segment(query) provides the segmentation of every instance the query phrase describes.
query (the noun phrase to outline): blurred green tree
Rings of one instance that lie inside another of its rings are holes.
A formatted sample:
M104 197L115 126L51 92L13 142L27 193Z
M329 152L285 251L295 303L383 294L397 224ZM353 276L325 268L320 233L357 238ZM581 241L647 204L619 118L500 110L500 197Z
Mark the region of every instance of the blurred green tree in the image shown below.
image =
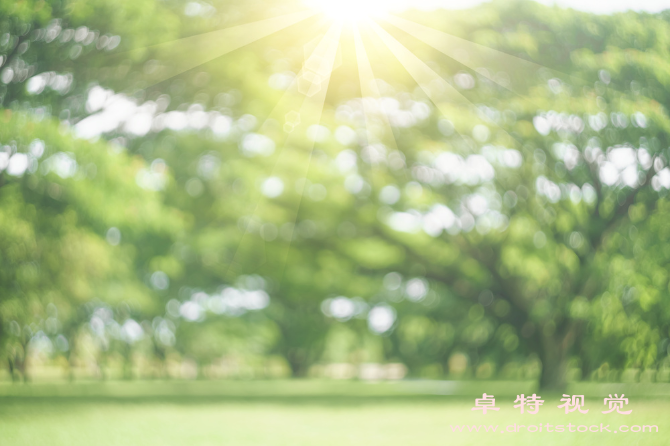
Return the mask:
M92 178L72 212L88 215L95 235L79 250L108 261L52 272L72 278L107 277L124 264L123 286L145 279L155 288L147 302L145 314L175 321L180 340L156 347L173 348L203 364L224 351L238 320L256 321L258 292L268 293L271 302L265 313L280 333L262 348L285 357L296 377L323 359L330 329L347 322L363 343L365 330L381 336L385 359L404 361L415 375L437 376L443 368L456 376L491 376L492 368L536 358L542 361L541 387L563 389L572 359L586 378L607 364L617 367L655 367L667 358L668 330L664 237L665 196L670 185L668 142L667 14L621 14L598 16L523 2L495 2L464 12L411 13L411 19L545 66L542 70L511 58L506 64L469 68L395 31L388 30L434 68L475 105L474 110L441 103L450 116L441 116L391 53L373 36L364 36L379 85L393 129L376 144L363 129L379 127L380 115L364 117L350 35L342 37L342 65L331 78L321 127L302 129L285 145L284 113L299 107L301 98L283 97L282 82L300 70L308 44L322 29L316 20L165 80L160 68L188 56L145 46L289 11L293 5L276 3L163 3L145 0L110 4L102 2L0 2L3 62L0 96L10 122L26 114L58 119L82 138L104 137L123 152L98 162L138 164L116 180L129 189L117 208L103 200ZM28 264L49 241L30 234L36 224L30 215L51 209L37 196L4 194L13 240L26 239L2 287L44 279L42 270ZM0 141L30 162L32 130L9 126ZM152 217L118 224L109 214L135 213L130 197L153 197ZM118 229L129 252L117 254L99 237L112 226ZM27 302L7 299L7 322L34 314ZM99 294L84 288L61 288L72 302L81 303ZM48 147L65 137L54 130L41 140ZM27 173L13 184L35 182L38 174ZM179 210L179 217L165 219L163 206ZM69 318L76 328L91 317ZM163 325L154 319L156 340ZM43 230L56 230L55 218ZM21 348L34 337L28 332Z
M40 122L31 115L5 110L0 131L5 167L0 178L2 266L2 297L0 304L2 349L9 352L10 365L24 374L27 344L38 335L52 337L54 349L68 352L73 349L74 333L89 317L82 305L95 301L112 306L128 305L137 314L151 314L156 311L157 300L142 276L151 272L150 262L181 227L181 213L164 208L159 194L142 191L133 180L145 162L114 151L107 146L74 139L52 122Z

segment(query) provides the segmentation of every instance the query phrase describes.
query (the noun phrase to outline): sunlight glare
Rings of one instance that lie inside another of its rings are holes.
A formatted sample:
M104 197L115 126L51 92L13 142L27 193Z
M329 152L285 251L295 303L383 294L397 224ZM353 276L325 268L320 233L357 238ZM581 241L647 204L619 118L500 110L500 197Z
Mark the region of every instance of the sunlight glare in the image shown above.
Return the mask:
M347 22L356 22L372 18L376 18L389 12L391 1L387 0L310 0L306 3L311 7L321 12L332 19Z

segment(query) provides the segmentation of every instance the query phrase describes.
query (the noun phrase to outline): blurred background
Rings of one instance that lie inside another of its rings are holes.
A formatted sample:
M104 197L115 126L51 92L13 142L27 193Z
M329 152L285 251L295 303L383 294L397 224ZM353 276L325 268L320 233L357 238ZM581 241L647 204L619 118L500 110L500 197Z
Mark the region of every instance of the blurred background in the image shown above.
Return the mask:
M123 0L0 0L0 394L6 411L37 419L27 395L56 407L84 395L182 395L227 395L234 401L266 395L411 395L443 394L479 396L490 389L607 394L620 388L650 396L670 393L670 309L668 266L670 259L670 117L670 13L661 2L544 5L530 1L390 3L361 2ZM15 445L30 437L28 424L17 423ZM402 20L365 21L389 9ZM665 402L647 405L648 413L669 413Z

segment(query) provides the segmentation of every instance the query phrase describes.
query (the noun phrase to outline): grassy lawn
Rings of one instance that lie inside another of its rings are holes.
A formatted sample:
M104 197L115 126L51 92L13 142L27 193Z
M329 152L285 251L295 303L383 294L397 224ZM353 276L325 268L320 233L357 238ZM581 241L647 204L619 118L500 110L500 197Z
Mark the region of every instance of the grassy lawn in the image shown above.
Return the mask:
M670 397L629 396L631 415L603 414L603 396L586 396L587 414L572 413L566 416L558 407L560 395L542 395L545 404L537 415L521 414L513 407L515 389L499 384L473 386L481 393L493 387L500 411L485 415L471 411L475 398L445 391L445 383L405 383L391 384L287 382L190 382L146 383L123 383L58 385L0 385L0 444L16 446L31 445L69 446L90 445L102 446L115 445L235 445L319 446L362 445L369 446L422 445L595 445L667 445L670 437ZM500 432L512 424L608 425L611 433L545 432ZM658 433L613 433L622 425L658 425ZM496 432L452 432L455 425L481 425L498 425Z

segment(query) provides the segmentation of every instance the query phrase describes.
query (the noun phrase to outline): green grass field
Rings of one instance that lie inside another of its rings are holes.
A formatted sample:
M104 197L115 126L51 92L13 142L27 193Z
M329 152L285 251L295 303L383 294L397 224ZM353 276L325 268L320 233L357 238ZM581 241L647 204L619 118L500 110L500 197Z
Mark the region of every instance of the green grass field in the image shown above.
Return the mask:
M670 397L629 396L631 415L603 414L603 396L589 395L587 387L586 408L590 409L588 414L573 413L566 415L558 407L560 395L542 395L545 402L538 415L520 414L513 407L515 386L522 391L531 390L528 384L472 383L465 385L414 382L389 384L295 382L230 382L146 382L60 385L0 385L0 444L13 446L154 445L314 446L357 445L371 446L440 445L595 445L666 445L670 443ZM515 424L609 425L611 433L545 432L504 432L506 427ZM484 415L471 411L475 398L463 395L474 391L495 393L499 412ZM621 425L657 425L659 433L613 433ZM496 432L454 432L455 425L498 425ZM660 386L654 394L667 393L667 388Z

